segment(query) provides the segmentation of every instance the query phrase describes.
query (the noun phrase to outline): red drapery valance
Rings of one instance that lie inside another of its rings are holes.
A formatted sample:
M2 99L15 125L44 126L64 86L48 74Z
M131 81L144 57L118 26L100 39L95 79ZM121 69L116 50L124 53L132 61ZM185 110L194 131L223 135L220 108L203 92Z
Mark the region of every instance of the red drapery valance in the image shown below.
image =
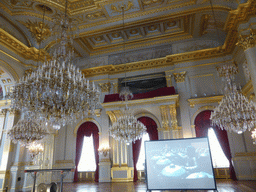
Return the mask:
M225 130L221 130L220 128L216 126L212 126L210 118L212 110L207 110L205 111L203 111L196 116L195 121L195 125L196 137L203 137L208 136L208 129L211 127L213 128L220 144L224 153L229 161L230 165L229 170L230 168L230 178L234 180L237 180L233 164L232 159L229 142L228 139L227 133Z
M152 119L148 117L141 117L137 119L139 120L138 121L142 122L146 127L147 128L147 132L149 135L150 140L158 140L158 133L157 126L156 122ZM133 155L134 173L134 182L136 182L138 180L136 164L137 164L140 152L141 144L141 138L140 140L136 140L136 142L132 144L133 151Z
M77 132L76 146L76 150L75 167L76 165L74 177L74 182L77 182L78 180L78 172L77 168L79 163L82 151L83 141L85 136L89 137L89 136L93 135L94 149L96 165L95 178L95 182L98 182L99 178L99 165L98 167L99 161L98 149L99 147L99 136L98 132L99 132L98 128L96 124L92 122L84 122L79 128Z
M175 94L175 90L174 87L163 87L165 88L160 88L156 90L147 92L146 93L134 94L134 96L132 100L142 99L149 98L158 97L162 96L173 95ZM121 101L120 97L119 99L119 94L108 94L110 95L105 95L104 102L105 103L110 102Z

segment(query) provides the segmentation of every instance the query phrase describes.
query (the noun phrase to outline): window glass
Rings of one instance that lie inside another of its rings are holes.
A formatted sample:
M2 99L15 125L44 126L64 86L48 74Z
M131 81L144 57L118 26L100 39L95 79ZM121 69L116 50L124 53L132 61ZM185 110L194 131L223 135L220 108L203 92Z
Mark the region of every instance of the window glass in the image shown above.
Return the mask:
M83 145L82 148L82 152L80 160L78 166L78 172L95 171L96 169L96 164L94 151L93 140L92 134L90 137L84 137Z
M145 150L144 143L145 141L149 141L150 140L149 137L148 133L145 133L142 138L141 147L138 161L136 166L137 170L144 170L145 168Z
M211 153L213 165L214 168L224 168L229 167L229 162L224 153L222 149L214 131L213 128L209 128L208 131L208 135L210 146Z

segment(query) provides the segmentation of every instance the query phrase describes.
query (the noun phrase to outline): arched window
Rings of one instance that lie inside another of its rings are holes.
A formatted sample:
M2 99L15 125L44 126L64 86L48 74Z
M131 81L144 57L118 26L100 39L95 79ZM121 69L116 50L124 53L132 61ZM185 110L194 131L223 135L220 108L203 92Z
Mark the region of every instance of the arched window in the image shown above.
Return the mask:
M99 178L99 165L98 167L99 161L98 149L99 147L99 136L98 132L99 132L98 128L96 124L92 122L85 122L78 128L77 133L76 145L76 149L75 166L76 166L74 176L74 182L77 182L78 180L78 168L81 156L82 156L83 147L84 143L86 145L88 137L92 137L93 138L91 143L93 143L93 148L91 147L94 151L95 158L96 164L95 177L95 181L98 182ZM84 151L87 152L87 150ZM83 163L82 160L81 163ZM85 138L85 143L84 141Z
M145 170L145 150L144 143L145 141L149 141L150 140L149 138L149 134L147 133L145 133L142 138L142 140L140 152L138 161L136 165L136 167L138 171L142 171Z
M215 168L228 168L229 166L229 162L224 153L222 149L214 131L213 128L209 128L208 131L208 135L210 147L211 154L212 158L213 166Z
M82 152L80 160L78 166L78 172L95 171L96 169L96 164L94 150L93 139L92 134L90 137L86 137L85 135L82 148Z
M204 137L208 136L208 129L212 127L216 135L218 141L225 155L229 162L230 179L237 180L234 168L232 161L232 158L229 144L227 132L225 130L221 130L220 128L216 126L212 126L210 118L212 110L206 110L201 112L196 116L196 117L194 122L195 126L196 137Z
M149 136L150 140L158 140L158 133L157 126L156 122L152 119L148 117L141 117L137 119L139 121L145 125L147 129L147 132ZM133 152L133 156L134 174L134 182L138 180L137 169L137 165L136 167L138 160L139 156L141 147L141 138L140 140L136 140L136 141L132 146Z

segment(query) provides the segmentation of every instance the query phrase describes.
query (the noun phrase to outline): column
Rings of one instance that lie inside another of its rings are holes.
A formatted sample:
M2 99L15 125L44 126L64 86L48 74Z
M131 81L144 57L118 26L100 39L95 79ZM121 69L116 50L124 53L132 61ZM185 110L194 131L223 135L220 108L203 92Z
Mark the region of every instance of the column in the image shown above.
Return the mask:
M252 29L251 29L249 35L240 35L240 37L236 45L240 46L244 51L250 73L253 87L254 93L256 93L256 49L255 45L256 41L256 35Z
M187 89L185 78L186 80L186 71L182 71L184 72L174 73L173 74L174 78L177 84L177 86L179 97L180 114L182 130L182 133L180 129L179 135L183 137L183 138L187 138L192 137L192 132L190 124L190 120L189 107L187 100L189 98L190 94L188 88Z
M112 182L126 182L133 181L133 167L128 167L128 148L131 146L128 146L123 142L112 139L112 153L113 165L111 169L111 172ZM112 110L114 111L109 111L105 112L109 115L109 117L112 122L112 124L116 122L118 118L121 114L120 110Z
M174 105L169 105L170 114L171 120L171 125L172 137L173 139L182 138L182 131L180 127L178 126L177 117L176 104L172 104Z

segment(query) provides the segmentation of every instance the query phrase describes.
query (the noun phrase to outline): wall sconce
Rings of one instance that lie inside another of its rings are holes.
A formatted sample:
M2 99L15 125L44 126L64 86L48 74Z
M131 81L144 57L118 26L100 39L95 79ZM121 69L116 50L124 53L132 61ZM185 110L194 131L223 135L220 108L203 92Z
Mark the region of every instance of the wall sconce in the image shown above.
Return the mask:
M110 150L110 147L108 145L104 144L100 146L98 150L99 154L103 154L104 156L105 157L106 157Z
M256 128L252 131L252 135L251 135L253 140L253 144L256 144Z
M44 148L42 144L40 143L33 142L28 146L28 150L30 154L32 159L34 159L35 156L44 151Z

